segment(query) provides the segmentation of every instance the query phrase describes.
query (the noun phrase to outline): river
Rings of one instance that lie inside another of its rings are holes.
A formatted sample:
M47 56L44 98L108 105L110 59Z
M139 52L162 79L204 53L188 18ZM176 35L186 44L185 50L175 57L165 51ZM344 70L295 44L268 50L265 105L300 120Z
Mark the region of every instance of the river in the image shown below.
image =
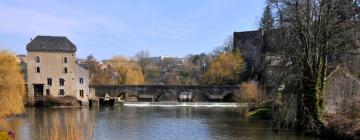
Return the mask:
M26 114L14 117L8 119L8 125L16 134L17 139L31 140L44 139L44 132L50 128L52 122L57 122L63 125L69 125L64 122L66 117L77 121L77 124L90 123L93 128L93 139L100 140L116 140L120 139L131 140L159 140L163 139L168 140L193 140L209 140L213 139L220 140L230 140L234 139L247 140L313 140L314 138L296 135L295 133L289 132L274 133L271 129L269 121L255 121L243 119L241 115L236 107L206 106L146 106L129 106L118 105L110 107L86 108L27 108ZM88 129L89 126L85 126L84 129Z

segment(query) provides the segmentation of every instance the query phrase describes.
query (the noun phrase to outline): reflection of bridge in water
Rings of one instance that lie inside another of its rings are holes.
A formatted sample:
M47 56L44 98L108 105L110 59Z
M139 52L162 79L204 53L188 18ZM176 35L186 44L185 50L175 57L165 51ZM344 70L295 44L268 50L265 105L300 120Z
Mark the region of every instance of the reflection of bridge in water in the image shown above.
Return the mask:
M115 99L119 97L123 97L127 96L126 100L137 101L150 101L154 102L159 101L216 101L227 102L231 101L232 97L235 92L239 87L235 85L90 85L90 90L95 93L98 98L103 99L107 96L111 99Z

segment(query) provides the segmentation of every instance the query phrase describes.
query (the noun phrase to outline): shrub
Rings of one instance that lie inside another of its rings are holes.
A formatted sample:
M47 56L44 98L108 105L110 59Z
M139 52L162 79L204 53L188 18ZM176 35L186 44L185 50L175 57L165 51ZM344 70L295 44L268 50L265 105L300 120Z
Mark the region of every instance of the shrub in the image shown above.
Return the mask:
M235 53L231 52L225 52L216 57L212 62L208 70L202 75L202 79L203 83L212 85L233 84L238 82L239 78L239 72L240 74L245 66L245 64L244 59L243 59L239 49L236 49Z
M252 82L245 82L240 84L240 89L235 92L234 100L238 102L255 103L259 103L260 99L261 91L256 83Z

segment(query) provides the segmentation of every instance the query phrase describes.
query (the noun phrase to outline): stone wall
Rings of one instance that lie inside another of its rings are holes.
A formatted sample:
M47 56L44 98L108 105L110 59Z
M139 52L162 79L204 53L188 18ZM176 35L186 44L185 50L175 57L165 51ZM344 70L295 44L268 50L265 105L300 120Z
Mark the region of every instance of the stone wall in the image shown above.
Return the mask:
M84 68L79 65L76 65L76 74L75 83L77 92L76 97L83 102L88 102L89 94L89 74L88 70ZM82 98L80 95L80 90L82 90L84 95ZM80 83L80 78L83 78L82 83Z
M28 90L28 99L29 103L34 102L34 84L43 84L43 95L46 95L46 91L48 88L50 95L55 97L59 95L60 89L64 89L66 95L70 95L75 96L77 92L75 87L76 69L76 57L75 52L48 52L40 51L38 52L28 52L27 56L28 61L27 66L28 82L27 80ZM60 86L59 78L65 79L64 86ZM48 77L52 79L52 85L48 85L47 81ZM36 56L40 56L40 61L38 64L36 61ZM40 69L40 73L36 73L36 69L38 66ZM67 63L63 62L64 57L67 57ZM64 68L67 67L67 73L64 73Z
M355 111L356 106L360 101L360 80L355 76L345 70L340 68L341 67L337 67L329 76L326 80L327 80L327 84L325 89L324 106L324 114L328 115L333 114L351 113L351 112Z

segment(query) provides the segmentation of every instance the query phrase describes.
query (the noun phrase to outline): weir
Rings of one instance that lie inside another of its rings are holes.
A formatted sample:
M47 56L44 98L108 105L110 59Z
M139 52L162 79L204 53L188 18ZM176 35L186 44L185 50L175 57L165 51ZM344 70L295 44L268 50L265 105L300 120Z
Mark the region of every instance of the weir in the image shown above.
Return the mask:
M150 107L154 106L163 107L245 107L243 108L248 107L248 104L246 103L224 103L216 102L218 103L212 102L124 102L123 105L126 106L144 107Z

